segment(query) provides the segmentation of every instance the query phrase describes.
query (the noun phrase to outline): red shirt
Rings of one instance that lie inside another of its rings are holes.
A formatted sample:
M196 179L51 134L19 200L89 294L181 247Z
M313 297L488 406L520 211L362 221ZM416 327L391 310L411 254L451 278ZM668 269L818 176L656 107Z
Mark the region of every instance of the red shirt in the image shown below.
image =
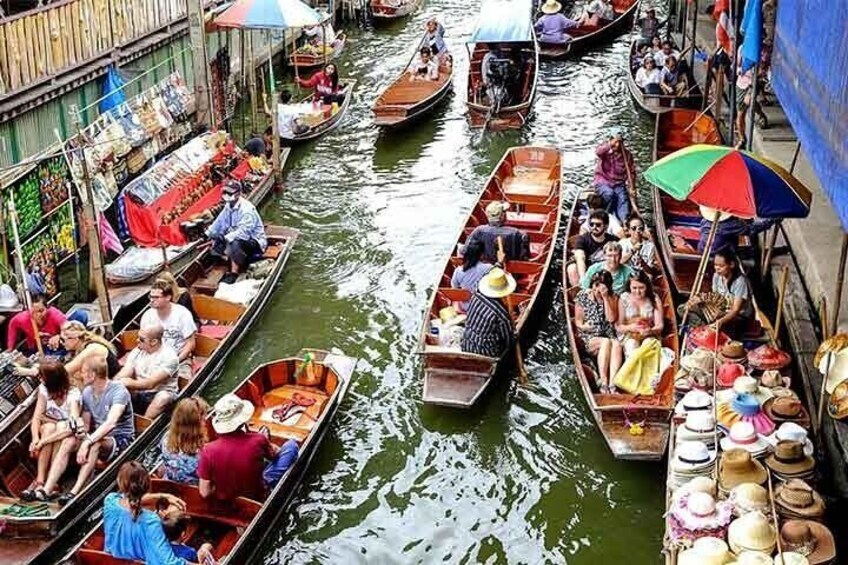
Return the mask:
M266 491L262 476L266 460L272 457L272 445L262 433L237 431L232 433L222 435L202 448L199 458L197 471L199 479L212 481L215 487L214 497L220 500L232 500L240 495L255 500L262 500Z
M22 333L26 339L25 346L28 350L35 350L37 346L33 332L33 325L31 321L31 314L28 309L17 314L10 320L7 331L7 349L11 350L15 348L21 337ZM52 306L47 308L43 327L38 328L42 337L48 338L59 334L61 326L66 320L64 314L58 309Z
M317 99L322 95L338 93L338 86L334 87L331 79L323 70L315 73L307 80L299 79L300 84L305 87L315 87L315 94L314 98Z

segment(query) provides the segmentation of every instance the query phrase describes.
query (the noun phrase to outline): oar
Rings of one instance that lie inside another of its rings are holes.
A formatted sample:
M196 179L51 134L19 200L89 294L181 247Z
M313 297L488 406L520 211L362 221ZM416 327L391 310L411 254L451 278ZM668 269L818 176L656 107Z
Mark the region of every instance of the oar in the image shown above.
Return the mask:
M522 387L528 384L529 380L524 363L518 334L516 326L515 339L515 350L516 362L519 373L519 383ZM507 263L503 245L502 236L498 236L497 240L499 253L504 257L503 271L508 274L506 263ZM513 309L512 304L511 295L507 295L506 299L510 317L512 318Z
M690 299L686 303L680 325L680 331L682 336L690 311L690 301L700 293L700 288L702 284L704 275L706 271L709 260L711 250L719 222L720 215L720 211L716 210L706 243L693 286L690 292Z
M629 161L627 157L627 152L625 148L623 140L620 140L619 147L624 161L628 182L628 193L631 194L634 206L637 204L636 197L636 187ZM622 224L627 222L627 218L620 218Z
M684 133L689 131L698 121L702 117L708 112L709 112L716 103L717 102L713 101L700 113L696 117L683 131Z

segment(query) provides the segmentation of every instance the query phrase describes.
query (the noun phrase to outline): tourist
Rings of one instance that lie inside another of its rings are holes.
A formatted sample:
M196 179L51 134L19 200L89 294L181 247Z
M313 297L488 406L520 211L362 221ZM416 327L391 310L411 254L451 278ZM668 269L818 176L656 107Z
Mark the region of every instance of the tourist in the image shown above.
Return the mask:
M715 253L713 261L714 271L711 288L712 291L725 297L728 302L728 311L716 321L722 331L735 340L742 341L746 331L754 321L753 295L750 284L746 276L742 274L737 257L726 248ZM699 305L700 296L695 296L689 303L690 308Z
M655 59L651 55L646 55L643 59L643 65L637 70L634 81L638 87L640 87L645 94L654 95L661 95L663 91L661 87L662 77L662 71L656 67Z
M244 144L244 149L250 156L255 157L266 156L266 144L263 136L255 134Z
M162 528L166 537L170 543L171 548L176 557L183 559L191 563L206 563L210 558L215 562L211 552L214 547L209 543L203 543L197 551L185 543L188 526L192 519L185 512L176 511L172 511L165 514L162 518Z
M650 45L640 45L631 53L630 64L630 69L632 74L636 73L643 67L646 57L654 58L650 52Z
M670 40L665 40L661 42L661 47L653 53L657 67L661 69L665 67L667 58L673 56L676 60L679 59L679 52L673 49L673 46Z
M422 44L430 49L432 55L437 57L441 61L450 63L450 56L448 52L447 46L444 40L444 27L434 18L430 18L425 25L425 35Z
M132 401L128 390L124 385L109 378L105 361L97 358L86 361L83 371L85 387L82 393L83 420L90 423L90 433L84 433L77 451L77 463L80 467L76 482L69 491L59 496L58 501L62 506L72 500L82 490L92 475L98 460L108 463L120 455L134 441L135 431Z
M218 437L201 449L198 463L199 491L202 497L223 501L228 501L241 496L259 501L264 499L266 488L273 486L262 474L270 470L276 480L280 478L297 457L297 443L290 439L281 449L272 443L267 434L250 431L247 425L254 413L254 405L229 392L215 403L212 425ZM270 461L266 469L265 460Z
M538 37L538 41L546 43L565 44L572 40L572 37L566 32L578 26L577 22L565 16L562 12L562 4L556 0L546 0L541 6L540 10L543 15L535 22L535 27Z
M573 250L574 262L567 264L567 273L569 284L575 286L579 284L580 280L584 277L589 266L604 259L603 249L607 243L618 241L617 237L609 233L608 228L610 215L602 210L596 210L590 214L588 222L590 233L578 235L575 241Z
M650 44L650 54L655 56L662 51L662 40L658 35L654 35L651 39ZM660 66L658 63L657 67L659 68Z
M207 236L213 241L213 252L226 258L230 264L230 271L221 279L221 283L230 284L236 281L239 273L244 273L250 262L263 254L267 246L267 240L262 220L255 206L247 199L240 195L242 185L237 181L231 180L226 182L222 191L223 208L216 219L206 231Z
M657 36L660 28L660 23L656 17L655 9L650 8L646 11L646 15L637 22L640 33L640 36L638 40L638 45L650 45L653 37Z
M473 293L478 287L480 279L490 271L493 267L492 263L487 262L482 259L484 248L482 241L476 240L466 245L462 256L463 264L455 268L451 278L451 287L466 290ZM457 303L459 313L464 313L468 307L468 301Z
M660 87L663 93L667 95L684 96L688 91L688 81L685 73L681 71L675 56L671 55L665 59L665 65L662 70Z
M630 212L630 202L628 188L629 177L634 173L633 157L629 150L624 147L621 129L613 128L610 133L608 141L601 144L596 148L596 164L593 182L595 187L595 191L603 197L606 204L607 211L616 215L619 221L625 222Z
M475 227L466 240L466 246L479 240L483 245L484 249L483 257L491 263L498 259L498 240L501 240L505 255L505 260L527 260L530 256L530 245L529 236L520 229L510 226L506 226L506 213L509 208L509 202L493 201L486 206L485 212L488 224Z
M495 358L500 358L513 344L515 336L514 324L503 300L515 291L516 283L515 279L499 267L495 267L480 280L477 291L473 294L467 310L467 319L461 342L462 351Z
M614 20L616 16L612 3L608 0L591 0L584 10L578 22L582 26L594 26L598 27Z
M613 282L612 289L615 294L619 295L626 290L629 279L633 273L633 269L628 265L622 264L622 249L620 243L616 242L609 242L604 245L604 261L592 264L586 271L580 282L582 288L589 288L590 282L594 274L601 270L605 270L611 274Z
M158 323L141 327L138 333L138 344L128 355L122 368L113 379L124 385L133 395L135 412L142 413L146 419L154 419L166 409L175 399L179 392L178 379L178 371L179 361L176 352L162 341L164 330Z
M49 497L43 489L51 463L56 458L62 457L66 460L78 445L74 433L82 423L81 416L81 394L79 389L71 385L67 371L61 363L53 360L45 360L40 363L38 370L40 382L37 391L36 404L31 423L31 442L29 448L30 455L38 460L36 480L21 493L21 499L28 502L37 500L44 501ZM60 456L59 450L66 440L68 445Z
M313 54L323 55L326 51L328 54L333 51L336 45L336 33L332 25L332 20L328 15L322 24L304 27L303 31L307 38L307 51Z
M42 294L34 294L31 298L31 307L14 315L9 322L7 329L7 351L14 351L19 342L23 339L22 352L28 355L38 351L38 344L36 340L45 344L47 348L55 351L60 349L60 329L67 319L60 310L48 304L46 297ZM38 336L35 335L34 331L38 331Z
M600 393L609 393L610 376L616 374L622 363L622 347L616 336L614 325L617 317L616 297L612 289L612 276L606 271L602 270L592 275L588 288L582 290L576 295L574 317L578 336L587 352L597 358Z
M629 277L629 289L621 294L619 299L616 326L618 337L622 343L624 354L628 356L639 347L645 338L661 336L664 326L663 308L661 299L654 292L650 277L645 271L637 270Z
M143 507L152 507L161 500L167 502L169 506L178 511L185 510L185 502L175 496L165 493L149 493L150 485L150 476L146 469L137 461L128 461L122 465L118 473L117 482L118 491L105 495L103 509L104 551L113 557L119 559L143 561L149 565L185 565L192 562L176 556L164 533L162 521L157 512ZM208 554L210 546L204 548Z
M615 215L606 214L606 205L603 197L596 193L591 193L586 198L586 206L587 210L580 215L580 234L590 233L590 228L589 223L591 215L596 211L603 211L608 223L607 233L620 238L623 234L622 224Z
M165 282L171 287L172 295L171 301L184 307L190 312L195 323L199 328L200 320L195 310L192 295L186 288L180 287L175 277L168 271L164 271L155 278Z
M171 285L164 281L158 280L152 284L149 294L150 303L151 307L141 316L140 327L146 327L160 325L163 329L162 342L177 352L179 363L179 376L190 379L192 375L191 358L196 345L196 339L197 327L188 309L178 304L173 304L173 291Z
M292 98L292 94L289 90L285 89L279 94L279 102L277 105L277 112L278 134L281 138L287 138L289 139L306 132L309 128L301 123L299 119L303 112L302 105L291 103ZM269 125L265 132L266 157L270 159L272 156L273 144L273 129ZM267 94L263 92L263 100L264 112L269 118L273 118L271 110L268 103Z
M161 444L162 458L162 477L168 480L185 484L198 485L197 469L200 450L208 441L206 426L205 422L209 407L201 397L189 397L179 401L173 411L167 433L163 436Z
M422 47L419 51L419 58L411 63L410 68L410 81L417 81L421 80L428 81L437 81L439 78L439 64L437 59L431 55L431 50L427 47Z
M655 269L656 251L655 245L650 239L643 221L637 212L632 212L627 220L628 237L621 240L620 242L622 249L622 262L627 264L636 269L643 270L647 270L649 273Z
M310 78L305 80L296 76L296 82L301 86L308 88L316 88L313 97L313 101L329 105L337 102L340 106L344 101L344 95L343 90L339 83L338 73L335 64L331 63L326 65L323 69L316 72Z

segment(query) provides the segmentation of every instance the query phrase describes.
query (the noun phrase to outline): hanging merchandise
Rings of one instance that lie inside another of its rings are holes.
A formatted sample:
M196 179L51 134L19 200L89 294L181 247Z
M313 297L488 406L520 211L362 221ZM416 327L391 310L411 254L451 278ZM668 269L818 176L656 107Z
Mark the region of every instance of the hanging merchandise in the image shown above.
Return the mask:
M121 104L125 101L126 97L124 90L125 82L123 78L114 65L110 65L105 76L103 86L103 97L99 105L100 113L106 113L111 109Z
M58 260L52 239L52 232L48 229L44 229L21 245L25 266L28 273L40 278L44 286L44 293L49 297L55 296L58 291L58 283L57 268Z
M215 57L210 63L210 77L212 89L213 106L217 123L222 124L234 115L238 92L231 80L231 63L229 49L225 46L219 49Z
M40 163L36 168L35 172L38 176L40 184L40 195L41 207L44 214L48 214L59 206L68 201L69 195L68 191L69 185L69 171L66 163L62 157L54 157Z
M74 230L75 223L71 216L73 212L71 201L67 201L49 218L48 225L48 229L57 261L61 262L66 258L76 252L77 247Z
M17 212L19 235L22 239L32 232L39 224L43 214L40 195L41 187L39 171L40 166L36 168L14 183L11 188L11 192ZM11 227L7 225L7 233L11 237Z

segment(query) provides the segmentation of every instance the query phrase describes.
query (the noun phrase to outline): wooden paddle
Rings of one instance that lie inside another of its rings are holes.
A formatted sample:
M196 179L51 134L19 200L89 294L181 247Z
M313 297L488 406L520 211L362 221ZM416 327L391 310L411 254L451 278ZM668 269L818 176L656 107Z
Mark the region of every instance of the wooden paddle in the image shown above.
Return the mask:
M633 202L636 203L636 187L629 161L627 157L627 152L625 148L623 140L619 139L619 149L622 155L624 161L628 182L628 193L632 195ZM623 225L627 222L627 218L620 218Z
M519 373L519 384L523 386L528 384L529 380L524 363L520 345L518 332L516 326L515 337L515 350L516 362ZM503 271L508 274L506 257L503 245L502 236L498 236L497 240L499 253L504 257ZM510 318L512 319L513 313L513 307L510 293L506 298Z

